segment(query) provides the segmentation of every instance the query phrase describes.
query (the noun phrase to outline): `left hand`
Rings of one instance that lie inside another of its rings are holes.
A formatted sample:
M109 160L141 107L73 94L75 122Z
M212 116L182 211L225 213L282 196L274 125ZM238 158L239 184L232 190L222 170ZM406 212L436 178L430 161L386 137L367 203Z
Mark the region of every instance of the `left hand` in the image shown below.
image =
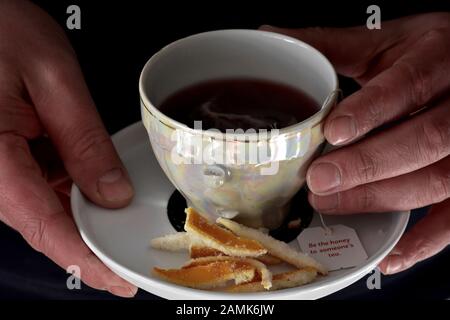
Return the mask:
M119 208L129 204L134 194L130 179L96 110L95 105L85 82L74 51L60 26L48 15L30 1L20 0L0 0L0 223L4 223L19 232L30 245L66 270L68 266L75 265L79 267L81 280L91 287L108 291L121 297L133 297L138 288L112 272L84 243L77 229L70 211L69 190L73 179L85 196L98 205L108 208Z
M311 165L307 174L307 182L310 189L309 199L314 208L321 212L331 214L394 211L408 210L433 204L427 216L406 233L391 253L380 265L382 272L388 274L404 270L442 250L450 243L450 71L450 15L446 13L432 13L383 22L381 30L368 30L365 26L345 29L312 28L295 30L263 27L264 30L282 33L298 38L313 45L329 58L339 73L353 78L361 84L362 88L342 101L327 117L324 128L325 136L332 145L346 145L317 159ZM390 127L381 130L372 131L388 122ZM423 111L411 115L425 106Z

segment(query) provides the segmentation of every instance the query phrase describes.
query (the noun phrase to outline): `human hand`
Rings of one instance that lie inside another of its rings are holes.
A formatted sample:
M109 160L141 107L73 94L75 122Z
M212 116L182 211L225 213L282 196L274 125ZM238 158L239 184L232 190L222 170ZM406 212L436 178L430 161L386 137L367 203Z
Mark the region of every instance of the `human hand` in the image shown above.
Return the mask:
M404 270L442 250L450 243L450 75L450 13L431 13L383 22L381 30L369 30L365 27L358 27L342 29L325 28L285 29L262 26L263 30L281 33L298 38L314 46L327 56L340 74L353 78L362 86L360 90L341 101L327 118L324 127L324 134L331 144L345 146L318 158L312 163L307 173L307 182L310 189L309 200L313 207L320 212L331 214L408 210L433 204L430 213L404 235L392 252L379 266L386 275ZM387 123L389 127L381 127Z
M91 287L107 290L116 295L130 297L135 295L137 288L114 274L89 250L80 237L69 211L68 192L71 181L64 169L91 201L108 208L116 208L128 205L133 195L133 190L126 171L115 150L96 110L83 78L74 52L60 27L45 13L28 1L18 1L0 0L0 219L19 232L33 248L43 253L64 269L73 264L80 267L82 280ZM45 136L49 137L57 152L53 153ZM56 166L59 155L64 166ZM38 158L32 157L35 150ZM34 147L30 150L29 143Z

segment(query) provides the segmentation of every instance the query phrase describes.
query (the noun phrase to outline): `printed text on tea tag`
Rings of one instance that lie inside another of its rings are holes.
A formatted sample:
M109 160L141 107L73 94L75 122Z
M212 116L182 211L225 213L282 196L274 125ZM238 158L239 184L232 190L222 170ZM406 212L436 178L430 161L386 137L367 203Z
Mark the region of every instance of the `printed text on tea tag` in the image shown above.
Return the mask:
M305 229L297 238L302 251L308 254L326 267L330 271L353 267L365 261L368 257L354 229L343 225L334 225L326 229L322 227L314 227Z

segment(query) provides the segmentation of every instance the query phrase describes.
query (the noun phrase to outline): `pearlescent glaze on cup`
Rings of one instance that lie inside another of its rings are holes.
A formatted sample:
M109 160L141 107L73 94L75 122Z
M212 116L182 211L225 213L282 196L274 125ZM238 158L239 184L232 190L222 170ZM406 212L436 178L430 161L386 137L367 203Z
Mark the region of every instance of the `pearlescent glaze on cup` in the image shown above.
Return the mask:
M249 30L223 30L203 33L179 40L162 49L149 60L142 71L139 87L140 91L142 120L147 130L153 150L162 168L173 184L186 198L189 204L200 211L216 216L226 216L252 227L276 228L281 224L287 212L291 198L304 185L306 170L309 164L320 151L324 141L322 126L324 119L337 100L338 84L336 73L327 59L311 46L290 37L269 32ZM223 135L215 132L192 129L162 114L157 108L167 97L181 89L193 84L209 80L228 78L254 78L278 82L304 91L317 101L321 108L315 115L297 124L281 129L278 136L267 138L251 135L234 134L233 141L225 140ZM195 153L201 150L223 148L231 159L240 152L251 149L265 152L268 147L267 157L251 164L230 161L224 164L206 163L192 164ZM260 170L278 164L277 174L264 175ZM174 162L174 155L178 161Z

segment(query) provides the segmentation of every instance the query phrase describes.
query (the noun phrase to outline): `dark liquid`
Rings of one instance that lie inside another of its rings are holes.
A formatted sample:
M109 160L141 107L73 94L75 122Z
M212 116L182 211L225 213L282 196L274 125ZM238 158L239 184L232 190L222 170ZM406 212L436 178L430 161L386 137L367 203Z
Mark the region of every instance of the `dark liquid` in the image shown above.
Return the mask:
M226 129L280 129L292 125L310 117L320 109L318 103L302 91L283 84L263 80L249 79L227 79L202 82L183 89L168 97L158 109L169 117L190 127L194 128L194 121L202 121L202 130L214 128L225 132Z

